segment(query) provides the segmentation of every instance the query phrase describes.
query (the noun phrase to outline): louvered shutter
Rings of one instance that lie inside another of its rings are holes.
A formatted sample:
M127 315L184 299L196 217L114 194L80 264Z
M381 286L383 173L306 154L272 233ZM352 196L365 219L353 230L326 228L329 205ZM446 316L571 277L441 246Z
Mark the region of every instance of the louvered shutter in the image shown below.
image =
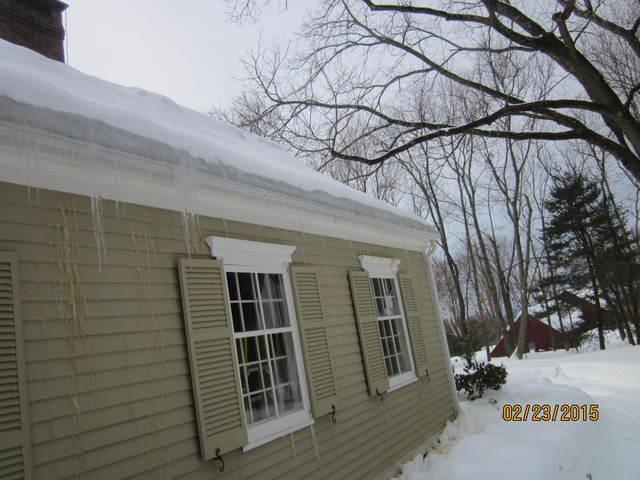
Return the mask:
M427 357L425 341L422 326L422 319L418 310L416 300L413 282L410 276L402 273L399 277L399 281L403 304L410 337L417 376L421 377L428 374L427 367Z
M0 252L0 479L30 479L30 454L29 427L27 410L25 364L23 353L22 325L20 319L20 304L18 295L17 264L15 254Z
M313 268L293 266L291 270L296 306L296 311L302 340L307 376L309 382L313 415L317 418L330 412L336 403L337 394L333 366L329 345L327 327L323 312L317 272Z
M373 395L387 391L389 382L384 359L377 319L375 313L370 281L368 273L361 271L350 271L349 276L352 296L359 335L369 393Z
M241 447L247 443L245 424L231 317L229 309L227 286L222 260L180 259L179 266L185 325L196 414L202 455L206 461L215 457L217 447L223 453Z

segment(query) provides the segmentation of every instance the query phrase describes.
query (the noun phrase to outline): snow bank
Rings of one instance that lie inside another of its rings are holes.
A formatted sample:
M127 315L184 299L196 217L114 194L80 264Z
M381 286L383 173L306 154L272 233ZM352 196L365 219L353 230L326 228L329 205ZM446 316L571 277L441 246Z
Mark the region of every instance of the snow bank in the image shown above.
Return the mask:
M433 231L419 217L370 197L311 169L273 142L245 132L195 111L182 107L165 97L137 88L123 87L82 73L66 65L46 58L30 50L0 40L0 121L41 129L70 138L160 161L180 163L180 168L197 172L202 171L228 181L256 187L367 216L400 222L420 230Z
M503 361L509 373L508 381L503 390L489 393L483 398L474 402L460 401L461 412L458 418L447 426L436 446L423 458L419 456L402 467L402 473L396 480L532 480L536 479L585 480L588 474L595 480L624 480L637 477L640 466L640 458L637 454L640 443L640 348L628 346L607 351L578 354L559 352L540 352L526 360L510 359ZM601 419L596 422L506 422L502 420L502 407L505 403L534 404L598 404Z
M503 422L501 418L503 404L549 403L556 404L569 403L588 404L593 402L592 398L577 388L554 384L546 377L526 381L512 380L502 392L492 393L477 402L462 401L460 417L449 425L440 438L440 444L423 459L419 457L403 468L402 480L466 480L486 478L495 480L506 479L534 480L559 478L563 471L569 471L574 467L581 452L591 449L596 431L584 423ZM533 468L524 467L530 464Z

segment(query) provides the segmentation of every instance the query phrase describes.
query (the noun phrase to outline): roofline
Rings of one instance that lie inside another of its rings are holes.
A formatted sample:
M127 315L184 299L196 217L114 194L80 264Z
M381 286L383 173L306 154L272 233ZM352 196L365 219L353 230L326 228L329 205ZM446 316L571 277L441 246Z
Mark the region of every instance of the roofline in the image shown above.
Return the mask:
M5 140L0 146L0 168L3 172L2 181L87 196L95 196L95 179L99 174L102 198L181 212L185 209L185 200L174 184L175 166L94 144L73 139L38 129L0 121L0 134ZM197 171L197 185L191 185L188 194L194 201L187 209L192 213L242 222L421 252L431 241L439 239L434 228L424 225L424 229L412 228L397 222L361 215L331 206L314 203L286 195L234 182ZM29 152L39 169L35 174L24 160L25 138L29 139ZM78 168L80 160L84 166L91 162L89 169Z

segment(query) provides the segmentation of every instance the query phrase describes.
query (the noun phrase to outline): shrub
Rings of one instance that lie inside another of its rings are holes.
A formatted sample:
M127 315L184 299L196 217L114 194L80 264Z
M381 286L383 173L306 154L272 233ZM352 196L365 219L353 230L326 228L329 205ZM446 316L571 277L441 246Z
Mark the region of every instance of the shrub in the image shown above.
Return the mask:
M494 390L499 390L506 382L507 372L505 367L494 365L490 363L480 363L474 362L464 368L464 374L455 374L455 380L457 391L463 391L469 400L474 400L483 396L485 390L489 389Z

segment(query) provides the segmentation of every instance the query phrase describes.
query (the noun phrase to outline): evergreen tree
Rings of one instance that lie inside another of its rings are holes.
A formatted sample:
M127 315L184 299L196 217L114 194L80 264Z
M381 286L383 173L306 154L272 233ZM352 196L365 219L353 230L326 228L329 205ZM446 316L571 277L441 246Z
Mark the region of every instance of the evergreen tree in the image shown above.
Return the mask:
M554 177L549 199L545 200L545 208L549 213L549 219L544 233L549 249L549 258L557 277L554 281L569 285L577 290L588 286L592 289L596 306L596 319L600 348L605 350L604 331L604 321L601 307L602 277L600 270L604 265L604 260L607 252L611 253L612 241L609 237L613 223L610 213L602 199L601 191L598 183L579 172L571 171Z
M607 223L597 232L600 236L595 240L602 245L602 254L597 266L603 290L603 296L612 312L622 339L628 338L631 344L635 344L630 325L629 318L635 324L636 338L640 343L640 328L638 320L638 298L640 291L640 254L637 241L626 226L626 212L619 209L613 200L607 196L603 189L602 208L606 213Z

